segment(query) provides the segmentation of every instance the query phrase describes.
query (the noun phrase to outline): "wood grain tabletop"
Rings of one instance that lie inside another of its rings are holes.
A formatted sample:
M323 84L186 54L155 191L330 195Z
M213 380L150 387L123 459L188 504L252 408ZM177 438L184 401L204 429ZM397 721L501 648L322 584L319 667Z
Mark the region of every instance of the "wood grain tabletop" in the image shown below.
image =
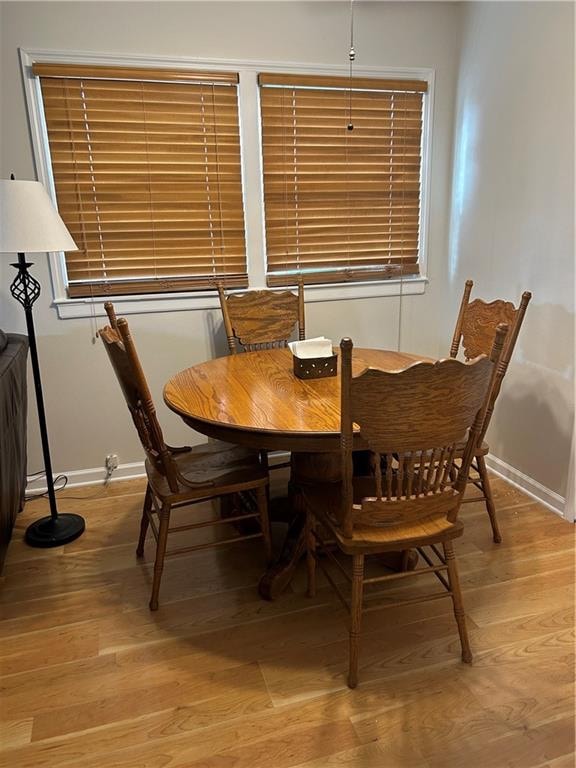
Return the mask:
M168 381L164 389L164 400L168 407L182 417L184 421L202 434L259 448L311 451L337 450L340 426L340 376L322 379L302 380L294 376L292 354L288 349L274 349L216 358L179 372ZM400 352L356 348L353 354L353 371L355 376L368 366L390 371L402 369L424 357Z

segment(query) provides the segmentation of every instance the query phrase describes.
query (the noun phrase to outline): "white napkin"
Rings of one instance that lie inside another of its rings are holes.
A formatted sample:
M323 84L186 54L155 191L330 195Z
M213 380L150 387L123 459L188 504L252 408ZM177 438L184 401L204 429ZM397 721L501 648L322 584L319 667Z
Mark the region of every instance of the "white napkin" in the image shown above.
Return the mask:
M332 341L323 336L300 341L289 342L289 346L294 356L302 359L315 358L323 358L332 356L333 352Z

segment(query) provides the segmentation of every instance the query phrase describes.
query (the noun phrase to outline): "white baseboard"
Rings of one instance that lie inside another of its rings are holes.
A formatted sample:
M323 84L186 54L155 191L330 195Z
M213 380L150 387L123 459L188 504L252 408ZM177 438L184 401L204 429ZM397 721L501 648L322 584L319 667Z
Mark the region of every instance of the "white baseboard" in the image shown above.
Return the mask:
M565 515L566 500L561 496L495 456L489 455L485 458L487 465L493 472L524 492L528 495L542 503L557 514L564 517ZM103 484L106 477L106 471L103 467L80 470L72 470L65 473L68 479L67 487ZM144 461L120 464L108 482L115 482L121 480L133 479L145 476ZM27 492L30 496L46 491L46 486L38 485L29 485ZM275 456L276 461L287 460L290 454L286 452L278 452Z
M65 475L68 479L66 486L67 488L91 485L99 485L103 484L106 478L106 471L104 467L97 467L88 469L78 470L56 473L60 475ZM128 463L119 465L110 478L108 482L114 482L122 480L135 479L145 476L145 472L144 461ZM36 483L29 481L26 493L28 497L32 497L40 493L46 492L47 488L45 484L40 481ZM276 452L271 463L272 466L276 463L289 460L290 456L290 452Z
M106 478L106 470L102 467L80 470L73 470L58 474L64 474L68 479L66 488L90 485L99 485L103 484ZM138 478L145 476L144 461L122 464L113 472L109 482ZM27 496L31 497L39 493L43 493L47 490L46 485L29 483L27 489Z
M489 454L486 458L486 464L495 474L504 479L530 496L543 504L560 516L565 517L566 500L560 495L498 458Z

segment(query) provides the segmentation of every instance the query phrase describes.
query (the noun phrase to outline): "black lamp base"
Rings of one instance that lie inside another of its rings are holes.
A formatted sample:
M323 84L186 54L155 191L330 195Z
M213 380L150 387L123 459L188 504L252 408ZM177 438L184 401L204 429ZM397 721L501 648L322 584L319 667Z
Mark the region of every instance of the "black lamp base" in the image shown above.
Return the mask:
M25 537L27 544L36 547L46 548L64 545L73 541L81 535L85 529L85 521L80 515L68 513L62 513L55 518L48 516L40 519L31 524L26 530Z

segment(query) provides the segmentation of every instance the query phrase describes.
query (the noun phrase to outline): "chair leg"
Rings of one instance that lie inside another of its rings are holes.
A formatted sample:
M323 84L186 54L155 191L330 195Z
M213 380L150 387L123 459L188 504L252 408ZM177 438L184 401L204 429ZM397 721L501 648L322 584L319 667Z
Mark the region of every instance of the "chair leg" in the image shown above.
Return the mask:
M268 472L268 482L266 486L266 495L268 511L270 508L271 499L270 478L270 469L269 462L268 451L263 449L259 451L259 457L260 463L264 469Z
M268 486L261 486L256 489L257 502L260 519L261 528L263 535L267 560L270 562L272 558L272 547L268 503Z
M307 559L307 572L308 578L307 591L308 597L314 597L316 593L316 555L317 543L316 538L313 532L316 530L316 523L315 519L311 513L307 511L306 518L306 537Z
M364 559L364 555L354 555L352 569L352 594L350 624L349 645L349 663L348 686L352 689L356 687L358 682L358 670L360 637L362 613L363 597Z
M401 563L401 571L404 572L409 570L411 550L402 550Z
M147 484L140 527L140 531L136 554L138 558L142 558L144 554L144 548L145 540L149 524L149 519L148 514L152 507L152 491L150 485Z
M163 505L159 517L159 531L154 569L152 592L149 605L150 610L154 611L158 609L158 598L165 556L171 507L168 505Z
M496 543L501 543L502 539L499 529L493 497L488 473L484 456L477 456L476 458L483 492L485 499L487 511L490 519L493 535L493 541Z
M446 563L448 567L448 575L453 605L454 614L457 624L461 643L462 653L462 661L469 664L472 664L472 657L467 630L464 610L454 549L452 541L447 541L443 546Z

